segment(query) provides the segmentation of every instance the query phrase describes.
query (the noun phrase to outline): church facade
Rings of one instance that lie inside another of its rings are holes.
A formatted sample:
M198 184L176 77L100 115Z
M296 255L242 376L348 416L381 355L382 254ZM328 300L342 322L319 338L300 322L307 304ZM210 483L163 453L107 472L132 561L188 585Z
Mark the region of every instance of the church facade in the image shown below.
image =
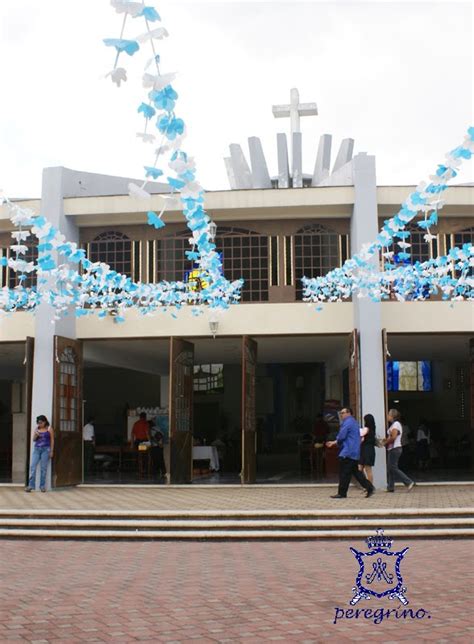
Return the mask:
M87 416L95 419L97 456L111 457L119 475L93 472L88 479L128 481L126 465L130 423L142 409L150 416L168 413L170 429L169 483L189 483L202 475L193 458L193 434L201 444L218 446L220 458L220 480L247 483L326 479L329 471L313 473L313 458L307 469L302 446L322 413L330 432L336 431L336 409L350 405L361 424L366 413L374 414L378 435L385 433L387 408L398 407L411 434L414 469L416 465L416 429L421 422L430 425L431 465L425 480L457 480L470 477L474 436L474 316L472 302L447 303L435 298L412 302L386 301L378 304L361 298L324 305L320 311L302 301L301 276L320 276L339 266L364 243L374 240L384 219L395 213L410 191L411 186L377 186L374 157L363 153L353 155L353 141L344 140L330 173L330 136L322 136L314 173L305 176L301 167L301 133L292 131L290 161L286 135L278 135L278 175L270 176L259 139L249 139L250 165L238 144L232 146L226 164L232 189L207 193L205 206L216 225L215 243L222 256L226 278L245 278L241 303L217 314L194 316L190 307L145 318L136 311L127 312L125 323L117 323L113 310L101 321L95 315L53 321L46 305L33 315L21 310L0 320L0 477L3 482L24 483L29 460L32 424L39 413L50 418L58 439L51 480L55 487L84 482L82 428ZM44 170L42 199L26 202L36 212L44 211L71 241L78 241L93 261L101 260L137 281L185 280L193 268L185 257L189 234L180 211L171 209L164 215L165 227L157 231L146 224L147 210L161 210L163 187L156 185L148 203L128 197L125 180L56 168ZM421 229L410 230L412 262L443 254L453 246L474 241L474 185L450 187L433 241L425 243ZM8 255L12 226L5 211L0 212L0 254ZM384 451L379 449L375 469L376 485L383 486L385 475ZM15 275L0 267L0 286L15 287Z

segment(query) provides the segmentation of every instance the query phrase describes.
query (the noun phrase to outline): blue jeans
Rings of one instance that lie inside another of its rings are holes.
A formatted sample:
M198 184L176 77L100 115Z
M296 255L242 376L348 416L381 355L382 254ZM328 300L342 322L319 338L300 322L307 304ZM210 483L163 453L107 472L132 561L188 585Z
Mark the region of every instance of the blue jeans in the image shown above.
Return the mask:
M50 447L34 447L30 469L30 476L28 486L34 489L35 488L36 470L39 463L40 465L40 488L46 488L46 475L48 466L50 451Z

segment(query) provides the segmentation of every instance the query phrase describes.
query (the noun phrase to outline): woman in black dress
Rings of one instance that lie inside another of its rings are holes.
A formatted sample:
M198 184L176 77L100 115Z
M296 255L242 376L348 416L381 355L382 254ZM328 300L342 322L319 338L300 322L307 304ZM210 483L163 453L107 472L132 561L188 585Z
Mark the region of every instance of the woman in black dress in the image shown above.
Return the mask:
M375 421L372 414L368 414L364 416L364 429L367 430L364 435L364 439L361 446L361 450L359 468L360 470L364 471L366 477L373 485L373 474L372 469L375 462L375 451L376 429Z

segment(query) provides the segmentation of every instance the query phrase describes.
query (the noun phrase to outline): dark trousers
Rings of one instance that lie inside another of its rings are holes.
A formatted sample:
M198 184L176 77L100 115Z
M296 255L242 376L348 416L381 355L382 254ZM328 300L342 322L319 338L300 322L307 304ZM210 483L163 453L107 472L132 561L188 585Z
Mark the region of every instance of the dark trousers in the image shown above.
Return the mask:
M166 476L166 469L163 452L163 448L158 446L152 446L151 450L152 468L152 472L155 477L160 471L162 476Z
M84 441L84 470L86 474L92 472L94 461L95 447L93 441Z
M344 458L339 458L339 483L338 494L343 497L346 497L349 486L352 476L354 476L361 486L368 491L372 489L372 485L365 476L358 468L358 461L353 459L342 457Z

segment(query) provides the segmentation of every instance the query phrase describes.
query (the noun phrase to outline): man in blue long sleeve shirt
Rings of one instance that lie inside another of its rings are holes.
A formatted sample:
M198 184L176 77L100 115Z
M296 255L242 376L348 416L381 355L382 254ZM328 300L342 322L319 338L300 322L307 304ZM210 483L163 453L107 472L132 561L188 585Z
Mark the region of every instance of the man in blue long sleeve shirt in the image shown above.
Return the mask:
M346 498L350 482L353 475L366 491L366 497L370 497L374 493L375 489L362 472L358 468L358 464L360 456L360 429L357 422L352 415L352 410L348 408L344 408L340 413L341 423L340 428L335 441L326 443L326 447L332 447L337 445L339 448L339 483L338 494L330 498Z

